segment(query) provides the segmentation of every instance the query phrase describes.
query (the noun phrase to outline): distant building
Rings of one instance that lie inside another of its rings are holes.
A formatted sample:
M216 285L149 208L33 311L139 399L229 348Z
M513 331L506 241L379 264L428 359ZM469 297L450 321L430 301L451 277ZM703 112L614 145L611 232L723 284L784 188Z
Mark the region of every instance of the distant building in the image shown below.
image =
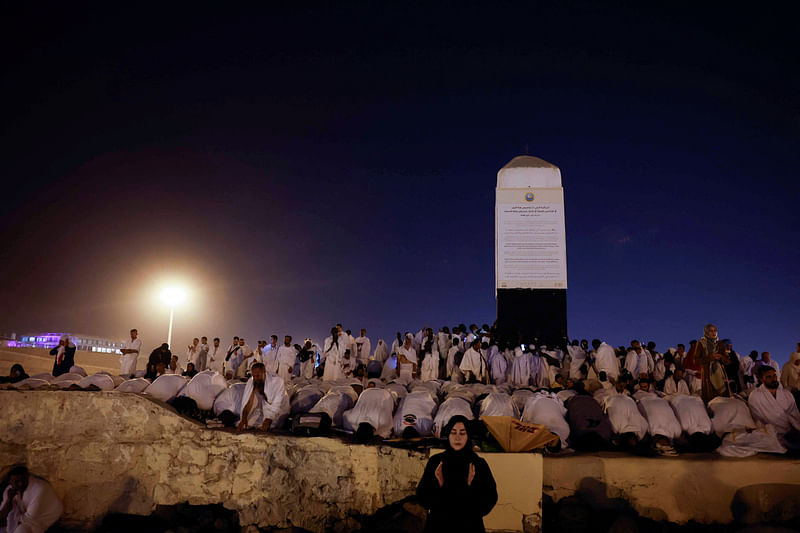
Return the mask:
M22 347L45 348L50 349L58 345L61 335L68 334L79 351L85 351L107 353L115 353L119 354L119 348L121 348L123 343L118 340L111 340L95 336L79 334L74 334L66 332L47 332L34 335L23 335L17 340L8 340L8 347Z

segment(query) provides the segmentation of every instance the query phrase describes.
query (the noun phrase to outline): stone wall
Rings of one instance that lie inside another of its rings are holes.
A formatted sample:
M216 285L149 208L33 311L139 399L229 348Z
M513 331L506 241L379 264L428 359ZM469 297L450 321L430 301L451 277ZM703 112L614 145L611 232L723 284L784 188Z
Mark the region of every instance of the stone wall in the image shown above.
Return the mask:
M368 514L414 493L428 455L384 446L353 446L334 438L297 438L249 433L237 434L228 430L210 430L149 399L132 394L110 392L52 391L0 391L4 415L0 420L0 466L25 461L32 471L49 479L65 504L64 525L91 528L108 512L150 514L156 505L220 503L240 513L240 524L285 527L293 525L312 530L349 529L350 515Z

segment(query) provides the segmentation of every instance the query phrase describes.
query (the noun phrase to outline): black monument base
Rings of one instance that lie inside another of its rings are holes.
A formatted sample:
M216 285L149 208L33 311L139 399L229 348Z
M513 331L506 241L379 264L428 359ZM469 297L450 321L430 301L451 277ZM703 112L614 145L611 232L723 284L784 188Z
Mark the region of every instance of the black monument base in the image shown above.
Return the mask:
M499 336L516 344L518 336L524 344L555 346L565 346L567 338L566 289L497 289L497 331Z

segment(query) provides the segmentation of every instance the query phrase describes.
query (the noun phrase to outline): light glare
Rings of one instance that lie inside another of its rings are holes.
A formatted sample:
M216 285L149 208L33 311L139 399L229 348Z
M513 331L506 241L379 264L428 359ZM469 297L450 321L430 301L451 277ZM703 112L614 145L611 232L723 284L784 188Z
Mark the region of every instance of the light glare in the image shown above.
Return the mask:
M161 301L167 305L173 307L182 304L186 299L186 292L182 288L178 287L167 287L161 290L160 297Z

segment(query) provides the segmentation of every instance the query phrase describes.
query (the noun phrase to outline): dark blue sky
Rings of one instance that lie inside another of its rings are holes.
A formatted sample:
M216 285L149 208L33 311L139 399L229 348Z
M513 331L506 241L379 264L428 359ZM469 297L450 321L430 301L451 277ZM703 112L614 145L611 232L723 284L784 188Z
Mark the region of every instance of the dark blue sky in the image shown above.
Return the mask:
M185 283L193 297L176 315L176 345L195 335L245 335L251 343L272 333L321 339L335 321L388 340L395 331L494 320L494 191L497 169L525 151L561 167L566 199L569 334L576 337L601 337L618 346L634 338L656 341L661 349L699 337L703 323L714 321L738 351L767 350L784 362L800 337L797 153L800 146L800 45L791 15L778 4L755 11L726 5L602 6L595 2L517 3L431 5L410 3L246 10L223 5L140 7L5 4L2 18L2 104L0 172L6 183L1 225L0 331L66 330L118 337L136 325L148 346L164 340L168 313L153 295L169 277Z

